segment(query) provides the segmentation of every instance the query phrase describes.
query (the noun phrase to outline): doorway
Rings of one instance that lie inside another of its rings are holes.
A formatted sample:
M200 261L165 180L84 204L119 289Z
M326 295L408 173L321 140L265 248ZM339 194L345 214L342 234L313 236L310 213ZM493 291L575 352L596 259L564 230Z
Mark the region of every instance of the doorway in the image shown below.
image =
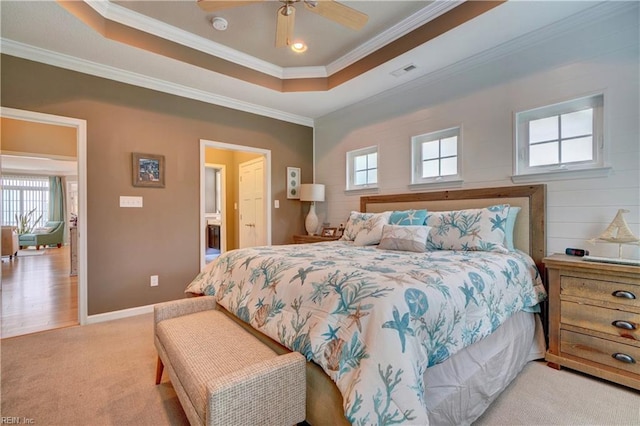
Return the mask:
M87 321L87 261L86 238L87 223L86 182L86 156L87 126L85 120L10 108L0 107L0 117L22 121L71 128L75 129L77 166L77 191L76 195L77 209L77 244L75 248L77 255L77 288L76 292L77 308L77 323L84 325Z
M226 250L226 241L221 238L223 228L226 224L226 191L223 190L226 186L226 166L222 164L205 163L205 207L206 235L205 262L209 263L219 256L222 252Z
M271 211L269 202L271 195L271 154L269 150L207 140L200 140L200 168L201 172L200 217L200 249L201 268L205 268L207 255L209 224L210 219L207 214L206 170L209 166L213 168L224 166L224 172L221 182L222 205L220 217L220 251L224 252L239 247L239 238L240 232L239 225L239 165L243 162L259 159L263 160L262 180L264 184L264 201L261 206L261 212L264 219L264 226L265 244L271 244Z
M265 210L264 183L264 158L261 157L239 164L239 248L252 247L258 246L266 244Z

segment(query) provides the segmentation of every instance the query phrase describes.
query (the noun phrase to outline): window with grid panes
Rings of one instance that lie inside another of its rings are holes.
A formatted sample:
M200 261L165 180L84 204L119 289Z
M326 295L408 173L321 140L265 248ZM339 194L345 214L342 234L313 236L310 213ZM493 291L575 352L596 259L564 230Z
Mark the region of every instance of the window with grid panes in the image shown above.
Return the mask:
M461 178L460 133L460 127L456 127L448 129L412 137L412 155L413 161L412 184L436 182L451 180L458 180Z
M541 173L555 171L581 170L603 166L603 95L600 94L518 113L516 115L516 175Z
M17 226L16 215L25 215L33 210L31 217L33 223L40 217L42 218L36 223L31 224L41 226L48 220L49 192L49 178L46 176L34 176L2 175L2 225Z
M351 151L347 153L347 190L377 187L378 183L378 150L377 146L373 146L367 148Z

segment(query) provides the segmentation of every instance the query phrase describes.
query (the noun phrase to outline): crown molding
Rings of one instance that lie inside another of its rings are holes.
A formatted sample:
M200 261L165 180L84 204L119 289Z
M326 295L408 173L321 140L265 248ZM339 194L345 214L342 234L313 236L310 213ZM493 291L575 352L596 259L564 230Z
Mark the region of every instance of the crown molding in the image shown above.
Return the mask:
M0 159L2 159L6 156L7 157L30 157L42 160L75 161L77 161L77 156L70 156L50 154L24 153L26 152L12 151L2 150L0 155ZM5 117L4 108L0 111L0 116ZM30 120L25 120L19 119L26 122ZM17 119L16 117L12 119Z
M453 75L462 73L509 56L560 37L570 32L589 27L618 15L637 12L639 7L636 2L619 1L604 1L582 11L564 18L532 32L525 34L486 50L465 58L386 91L379 93L361 101L332 112L326 115L339 114L343 116L348 109L364 105L384 102L391 96L397 96L401 93L408 93L417 91L443 80L449 78Z
M0 38L1 53L91 75L183 97L229 108L306 126L313 127L314 122L312 118L296 115L246 102L239 101L229 97L218 95L144 75L109 66L36 47L4 38Z
M10 175L31 176L35 175L42 176L77 176L77 171L71 171L73 172L50 169L22 169L18 168L18 169L9 168L3 165L2 170L3 175Z
M283 69L282 79L294 79L317 78L325 78L329 76L327 72L327 68L323 66L316 66L314 67L288 67Z
M454 8L465 1L459 0L435 0L427 6L333 62L325 66L303 67L281 67L207 39L188 32L106 0L84 0L84 2L106 19L143 31L156 36L197 50L254 70L280 79L325 78L347 67L373 53L382 47Z
M369 40L350 52L326 66L327 75L331 75L353 64L363 58L373 53L382 47L394 41L434 19L458 6L464 2L460 0L435 0L427 6L407 18L394 26L388 29Z
M106 0L84 0L84 2L106 19L143 31L156 36L206 53L278 78L283 78L284 70L283 68L215 42L188 32Z

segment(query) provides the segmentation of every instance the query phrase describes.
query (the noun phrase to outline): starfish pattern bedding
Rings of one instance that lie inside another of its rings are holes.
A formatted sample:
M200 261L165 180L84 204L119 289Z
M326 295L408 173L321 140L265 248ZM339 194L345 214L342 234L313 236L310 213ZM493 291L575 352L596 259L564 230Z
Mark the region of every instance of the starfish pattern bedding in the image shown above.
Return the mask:
M298 351L322 367L342 392L345 417L354 425L428 424L423 395L423 375L426 368L442 362L460 350L490 334L514 313L522 310L535 311L546 294L533 260L520 251L507 253L438 250L421 253L379 249L375 246L356 247L352 242L335 241L312 244L259 247L228 251L210 264L187 287L186 292L216 296L219 304L241 319L291 350Z

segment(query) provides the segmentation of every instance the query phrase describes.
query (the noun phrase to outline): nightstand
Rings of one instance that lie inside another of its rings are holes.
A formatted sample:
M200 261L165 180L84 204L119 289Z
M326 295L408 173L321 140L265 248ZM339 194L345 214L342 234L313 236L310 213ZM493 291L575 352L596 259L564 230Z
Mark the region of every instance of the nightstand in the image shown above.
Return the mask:
M549 348L545 357L551 367L558 369L563 366L640 390L640 267L606 263L588 262L576 257L556 254L544 259L549 283Z
M339 236L325 237L318 235L294 235L293 238L294 243L297 244L314 243L319 242L334 241L339 239Z

